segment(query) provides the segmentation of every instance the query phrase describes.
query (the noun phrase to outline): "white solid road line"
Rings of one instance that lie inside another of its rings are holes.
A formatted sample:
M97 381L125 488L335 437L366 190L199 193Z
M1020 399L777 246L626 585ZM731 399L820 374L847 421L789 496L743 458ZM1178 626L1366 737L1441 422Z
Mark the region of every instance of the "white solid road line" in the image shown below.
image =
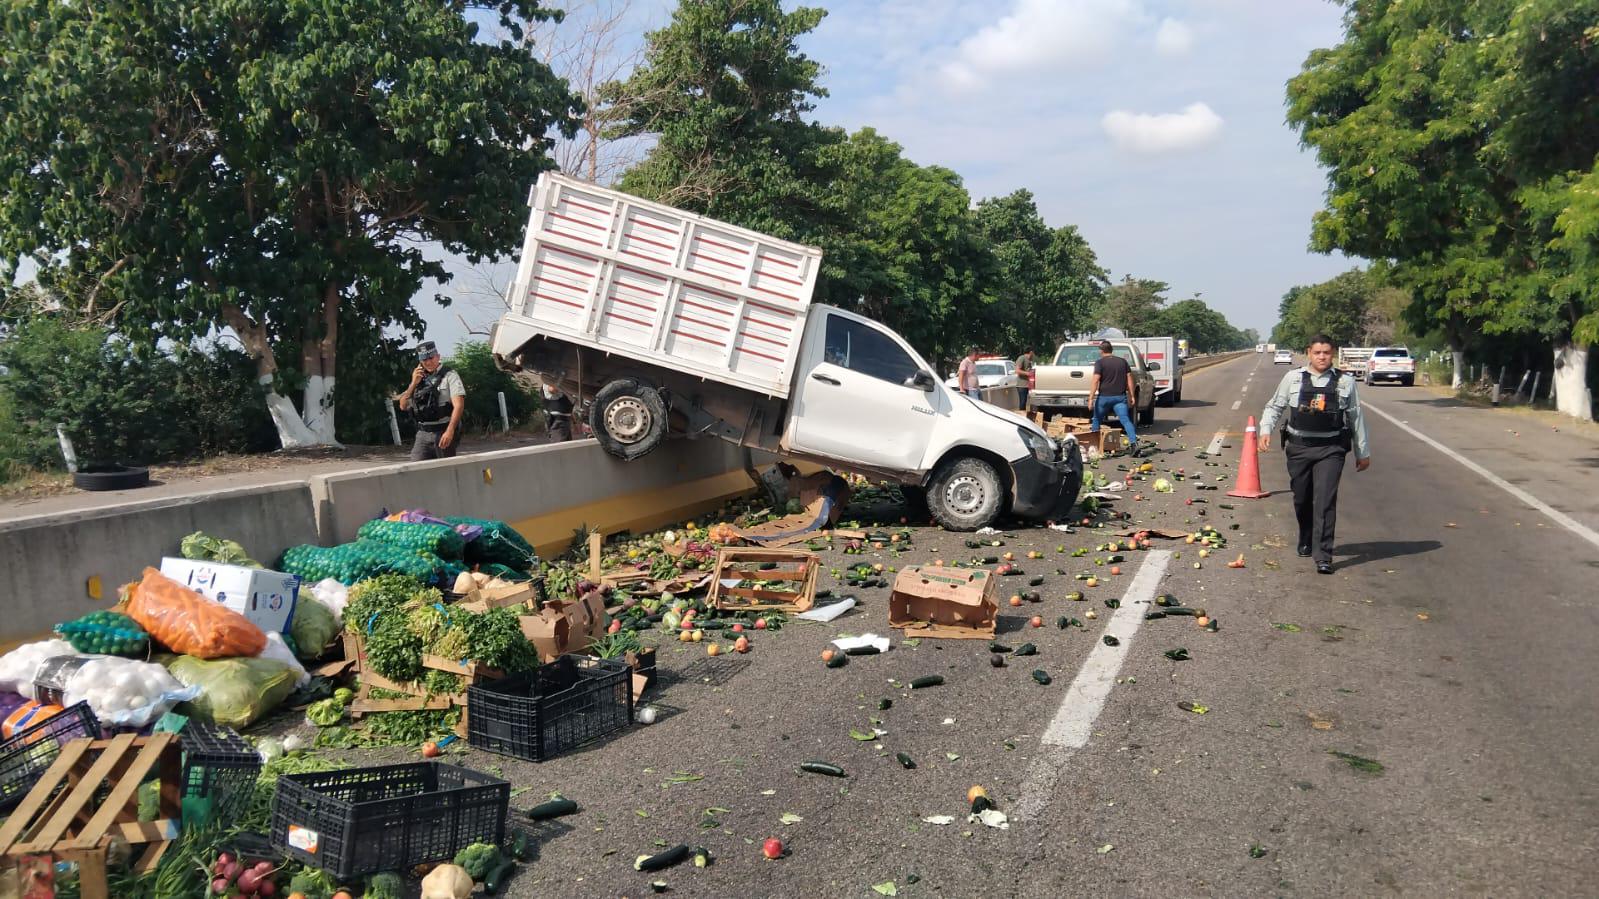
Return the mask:
M1235 400L1231 407L1231 411L1237 411L1241 408L1242 399L1238 400Z
M1599 548L1599 533L1549 505L1521 488L1508 482L1451 448L1404 423L1366 401L1362 405L1407 433L1453 459L1491 483L1545 515L1568 530Z
M1094 722L1102 710L1173 554L1167 550L1155 550L1147 553L1123 598L1120 607L1107 624L1105 633L1118 639L1119 645L1114 647L1098 642L1064 695L1060 707L1041 738L1039 752L1032 762L1013 811L1017 819L1030 820L1039 816L1047 807L1062 773L1062 765L1071 752L1084 746L1090 739Z
M1207 455L1219 455L1226 437L1226 430L1216 432L1206 451Z

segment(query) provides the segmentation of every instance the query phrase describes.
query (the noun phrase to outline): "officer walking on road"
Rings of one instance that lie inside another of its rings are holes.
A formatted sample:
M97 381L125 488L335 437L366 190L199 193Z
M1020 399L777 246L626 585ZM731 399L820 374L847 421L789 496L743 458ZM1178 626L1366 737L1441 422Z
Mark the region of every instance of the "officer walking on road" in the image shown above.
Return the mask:
M465 386L459 374L442 363L434 341L423 341L418 346L419 363L413 372L409 387L398 398L399 408L411 411L418 427L410 457L414 461L455 457L459 442L458 437L465 406Z
M1307 351L1309 365L1288 371L1267 404L1260 421L1258 449L1263 452L1270 448L1271 434L1288 410L1283 439L1298 526L1298 556L1314 557L1317 572L1331 575L1338 490L1347 452L1355 450L1357 471L1365 471L1370 465L1369 441L1354 376L1331 367L1335 352L1332 339L1320 334L1311 337Z

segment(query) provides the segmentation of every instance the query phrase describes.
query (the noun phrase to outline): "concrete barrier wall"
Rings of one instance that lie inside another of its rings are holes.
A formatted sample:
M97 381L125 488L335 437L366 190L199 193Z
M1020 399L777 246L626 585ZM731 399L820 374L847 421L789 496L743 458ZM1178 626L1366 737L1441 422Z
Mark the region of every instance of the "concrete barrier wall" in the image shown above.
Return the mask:
M504 520L516 527L546 558L567 548L575 529L585 525L610 533L659 527L712 511L756 486L744 469L745 451L718 439L670 441L643 459L624 464L605 454L593 440L481 453L449 460L376 466L290 482L201 493L0 521L0 648L47 635L56 624L114 603L119 585L136 579L145 566L158 566L162 556L178 555L180 539L196 530L238 541L262 563L271 566L288 547L305 543L331 545L352 540L360 524L384 512L421 507L439 515L467 515ZM755 464L768 465L772 457L756 453Z
M181 496L0 521L0 646L48 634L57 623L103 608L116 599L118 586L136 579L145 566L159 567L162 556L178 555L181 538L196 531L237 540L267 564L287 547L317 540L310 488L304 480L214 492L199 496Z

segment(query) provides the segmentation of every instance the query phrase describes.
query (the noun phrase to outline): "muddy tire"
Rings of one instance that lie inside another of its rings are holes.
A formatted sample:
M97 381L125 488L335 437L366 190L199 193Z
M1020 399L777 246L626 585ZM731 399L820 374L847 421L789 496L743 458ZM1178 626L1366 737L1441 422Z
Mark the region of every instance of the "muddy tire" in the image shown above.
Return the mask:
M659 391L633 378L622 378L610 382L599 390L590 406L589 424L595 438L605 452L625 462L642 457L657 448L666 436L668 428L667 406Z
M95 492L134 489L149 486L150 480L148 468L117 465L96 465L81 468L73 474L74 486L82 490Z
M980 458L965 457L943 467L933 477L928 487L927 502L931 516L940 527L950 531L971 531L992 524L1004 507L1005 493L1004 480L992 464Z

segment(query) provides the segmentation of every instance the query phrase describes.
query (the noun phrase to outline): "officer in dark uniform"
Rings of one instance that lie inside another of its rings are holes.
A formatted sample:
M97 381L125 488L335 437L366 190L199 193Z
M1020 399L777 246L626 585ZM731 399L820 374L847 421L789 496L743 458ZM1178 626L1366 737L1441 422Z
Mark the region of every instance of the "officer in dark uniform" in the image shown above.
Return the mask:
M425 340L418 345L419 365L415 368L409 387L398 398L399 407L412 413L418 427L410 457L414 461L455 457L459 443L458 436L465 405L465 389L459 374L442 363L434 342Z
M1258 448L1263 452L1269 448L1272 433L1287 412L1283 440L1298 526L1298 556L1314 557L1317 572L1331 575L1338 489L1347 453L1352 449L1356 455L1358 472L1370 466L1369 442L1354 376L1331 367L1335 351L1332 339L1319 334L1311 338L1307 351L1309 365L1288 371L1267 405L1260 420Z
M573 439L573 418L574 406L572 400L563 392L550 384L543 384L542 391L549 443L569 441Z

